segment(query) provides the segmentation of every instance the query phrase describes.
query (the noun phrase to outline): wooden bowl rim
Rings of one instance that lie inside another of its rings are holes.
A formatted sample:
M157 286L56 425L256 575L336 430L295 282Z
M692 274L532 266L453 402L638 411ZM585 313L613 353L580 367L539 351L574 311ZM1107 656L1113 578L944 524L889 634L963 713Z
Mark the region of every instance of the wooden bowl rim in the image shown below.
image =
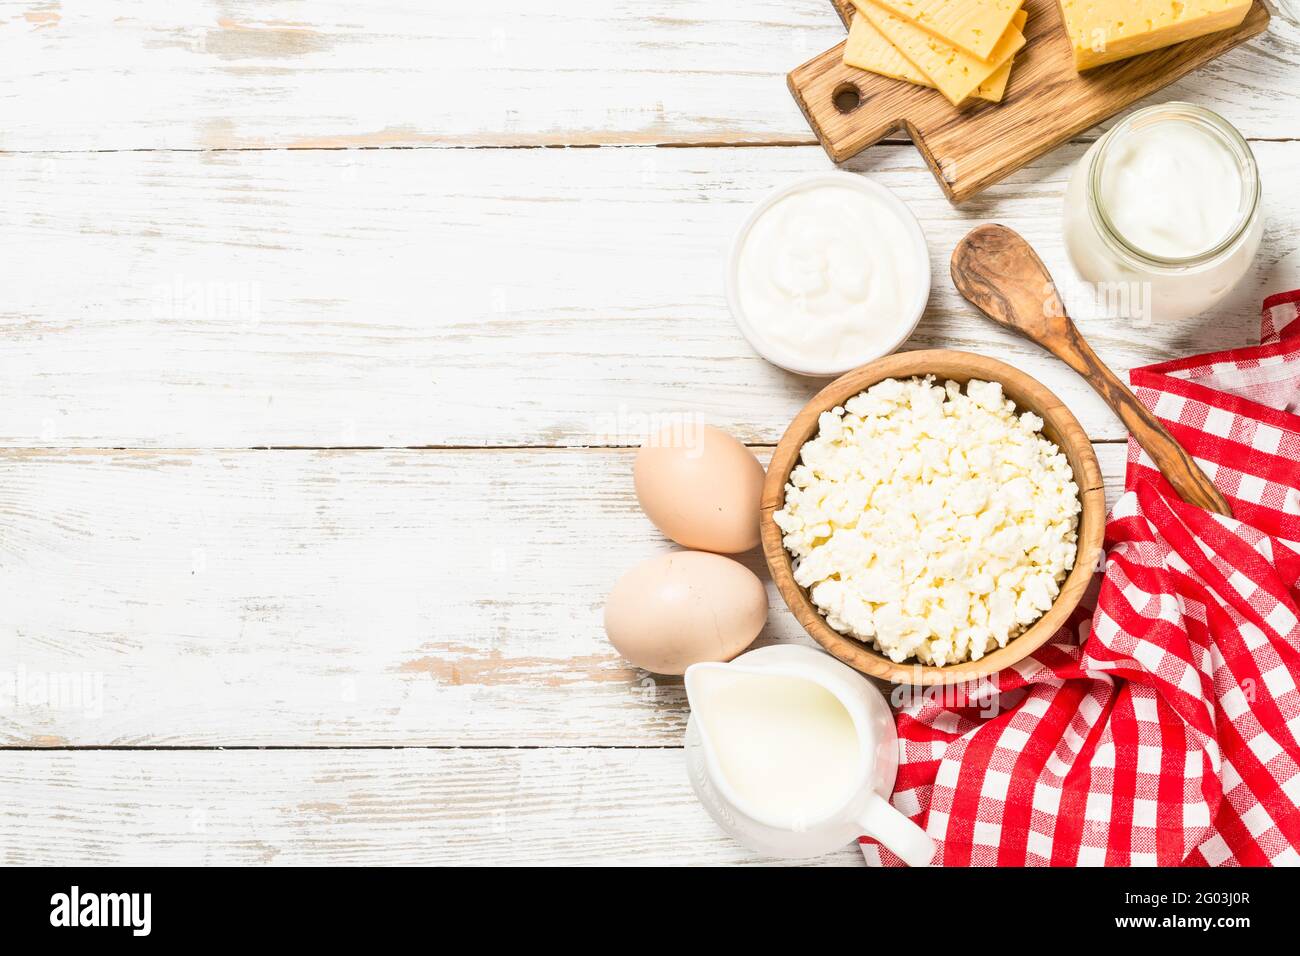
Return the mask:
M1096 570L1102 550L1106 512L1103 481L1092 443L1075 417L1048 388L1029 375L997 359L957 350L933 349L895 353L848 372L825 386L797 414L773 451L763 489L760 524L765 561L783 599L805 630L833 656L863 673L895 683L922 685L952 684L977 679L1011 667L1037 650L1059 630L1080 602ZM1031 627L1006 645L977 661L938 666L909 663L897 664L864 643L833 630L793 577L792 559L782 543L782 533L771 516L784 502L785 486L804 443L816 435L818 416L883 379L933 375L938 379L999 381L1021 410L1030 410L1045 420L1044 432L1067 454L1080 492L1081 506L1076 561L1052 607Z

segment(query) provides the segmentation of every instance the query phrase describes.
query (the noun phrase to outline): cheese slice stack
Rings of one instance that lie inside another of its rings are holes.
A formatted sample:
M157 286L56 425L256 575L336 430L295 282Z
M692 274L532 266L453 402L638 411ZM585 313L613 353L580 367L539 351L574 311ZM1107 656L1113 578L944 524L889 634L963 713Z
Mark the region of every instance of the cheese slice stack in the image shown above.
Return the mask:
M926 75L900 52L871 22L866 16L855 16L852 21L849 36L843 56L843 62L851 66L924 87L935 87ZM1009 59L993 73L972 94L974 98L999 103L1005 91L1013 61ZM1028 15L1021 9L1013 19L1013 25L1022 31Z
M880 6L950 46L954 46L980 60L991 60L996 46L1022 5L1023 0L876 0Z
M1250 9L1253 0L1060 0L1063 20L1073 48L1076 69L1080 71L1239 25Z
M1003 31L989 48L988 57L982 58L942 40L913 22L896 15L875 0L852 0L857 10L853 26L858 35L855 43L852 33L843 58L847 64L937 89L956 106L972 96L999 102L1005 89L1012 56L1026 44L1022 29L1027 16L1023 10L1013 9ZM864 20L873 28L878 37L857 23ZM964 6L972 6L993 0L971 0ZM949 0L962 6L961 0Z

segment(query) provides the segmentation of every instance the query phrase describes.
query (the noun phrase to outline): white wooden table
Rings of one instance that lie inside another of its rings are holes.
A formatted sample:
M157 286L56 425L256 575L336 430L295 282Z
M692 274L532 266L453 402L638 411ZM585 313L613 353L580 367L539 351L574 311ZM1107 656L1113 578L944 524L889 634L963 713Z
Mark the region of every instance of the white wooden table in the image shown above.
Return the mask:
M779 372L752 354L728 317L721 292L722 253L749 205L775 186L828 166L784 87L784 73L843 36L828 0L589 0L361 3L254 0L3 1L0 12L0 738L0 863L755 862L716 830L689 793L679 750L687 711L680 683L629 668L605 642L600 622L604 593L623 569L669 547L637 510L630 482L631 449L658 415L695 411L766 453L815 384ZM1256 341L1261 297L1300 284L1300 29L1278 16L1267 34L1165 92L1219 110L1251 139L1265 179L1267 231L1255 269L1222 309L1188 324L1156 330L1093 317L1086 330L1104 358L1121 370L1176 355ZM923 221L937 278L927 317L909 346L956 346L1008 358L1057 390L1090 429L1112 490L1122 481L1123 431L1082 383L1050 359L972 315L946 279L949 250L970 224L997 219L1023 232L1068 286L1059 219L1064 182L1094 131L954 210L906 142L877 145L850 165L896 189ZM764 641L807 640L774 594ZM859 863L853 847L822 862Z

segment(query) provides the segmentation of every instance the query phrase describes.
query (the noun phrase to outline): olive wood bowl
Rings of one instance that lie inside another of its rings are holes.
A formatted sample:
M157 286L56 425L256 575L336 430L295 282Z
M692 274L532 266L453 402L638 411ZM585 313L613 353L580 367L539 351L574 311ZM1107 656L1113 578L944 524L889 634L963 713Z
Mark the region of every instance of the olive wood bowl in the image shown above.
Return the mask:
M1074 611L1097 570L1102 548L1106 509L1101 473L1091 442L1075 417L1049 389L1028 375L1001 361L962 351L939 349L894 353L849 372L824 387L795 417L773 452L763 490L760 519L763 549L769 570L786 604L809 634L835 657L865 674L891 682L924 685L953 684L988 676L1022 661L1052 637ZM964 385L970 379L1001 382L1005 394L1022 411L1029 410L1044 420L1043 434L1065 452L1081 496L1077 557L1053 605L1037 622L1007 644L976 661L934 666L912 662L896 663L867 644L833 630L793 577L792 557L782 544L782 534L772 517L783 505L788 477L799 460L802 446L817 435L819 414L834 408L883 379L933 375L938 383L951 379Z

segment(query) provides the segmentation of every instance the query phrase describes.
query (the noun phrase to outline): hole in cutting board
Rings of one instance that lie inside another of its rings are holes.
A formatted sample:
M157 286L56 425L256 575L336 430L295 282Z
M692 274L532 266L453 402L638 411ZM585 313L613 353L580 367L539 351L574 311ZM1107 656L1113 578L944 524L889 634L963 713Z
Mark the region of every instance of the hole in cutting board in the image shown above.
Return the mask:
M832 100L837 111L844 115L858 108L862 101L861 89L852 82L844 82L836 87L832 95Z

